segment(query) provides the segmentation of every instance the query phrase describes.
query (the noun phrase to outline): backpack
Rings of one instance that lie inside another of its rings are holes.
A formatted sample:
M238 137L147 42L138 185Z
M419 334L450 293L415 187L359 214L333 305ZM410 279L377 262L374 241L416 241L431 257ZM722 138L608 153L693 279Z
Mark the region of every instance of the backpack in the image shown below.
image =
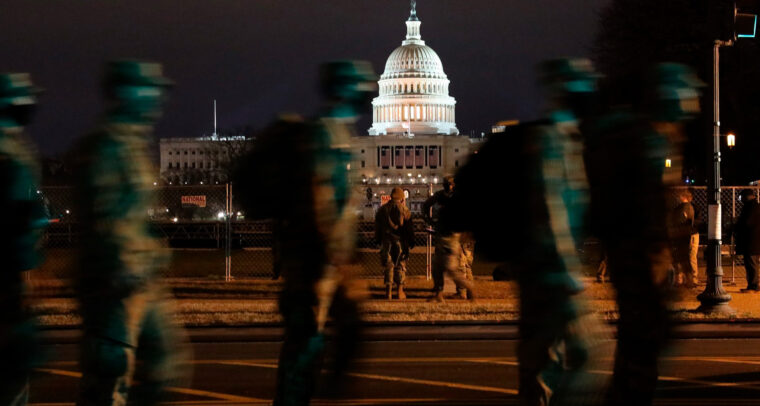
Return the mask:
M312 127L302 119L293 117L281 118L276 120L257 135L253 146L237 164L233 177L235 194L245 211L247 219L267 219L280 217L294 201L304 201L294 194L308 192L311 172L310 163L312 159L309 149Z
M488 261L503 262L515 258L521 251L531 223L533 210L531 197L536 195L536 183L533 178L539 171L535 166L540 164L540 157L530 141L531 130L538 123L525 123L508 129L503 133L493 134L455 175L455 190L450 202L442 209L440 221L446 229L455 232L472 232L476 243L476 248L479 256Z

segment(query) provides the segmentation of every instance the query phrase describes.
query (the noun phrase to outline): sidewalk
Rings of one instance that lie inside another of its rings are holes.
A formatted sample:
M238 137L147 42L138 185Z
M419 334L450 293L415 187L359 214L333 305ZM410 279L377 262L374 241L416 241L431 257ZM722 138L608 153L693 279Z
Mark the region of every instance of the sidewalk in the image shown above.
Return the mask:
M357 290L365 292L365 299L361 306L364 320L374 323L401 323L422 324L453 322L509 323L519 319L518 292L515 282L496 282L484 277L475 278L479 298L475 303L451 298L442 304L425 302L431 295L432 282L419 277L408 279L406 291L408 299L404 301L383 299L384 288L380 279L359 280ZM279 324L280 320L276 302L280 282L260 279L240 280L229 282L182 279L168 279L167 283L175 293L177 321L191 327L263 326ZM730 304L737 312L733 317L709 315L693 312L699 305L696 296L705 288L673 290L671 306L675 320L686 322L760 320L760 294L738 293L745 281L737 279L737 286L725 286L733 298ZM43 325L53 327L77 327L80 322L75 302L63 287L52 288L48 286L40 291L48 293L33 300L32 304ZM587 288L579 297L586 303L586 307L597 313L603 320L614 322L617 318L614 291L608 283L603 284L595 283L592 278L582 278Z

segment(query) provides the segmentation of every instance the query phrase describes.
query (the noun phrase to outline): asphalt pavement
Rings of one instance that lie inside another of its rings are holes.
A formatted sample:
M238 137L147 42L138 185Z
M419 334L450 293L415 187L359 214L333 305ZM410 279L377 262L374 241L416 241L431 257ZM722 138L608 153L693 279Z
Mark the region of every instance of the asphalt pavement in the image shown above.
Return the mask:
M349 376L347 388L338 396L328 397L329 388L321 388L313 405L505 405L516 404L517 383L515 325L456 325L376 326L368 329L363 353ZM726 324L710 323L683 325L676 330L678 337L663 358L656 405L759 405L760 397L760 326L752 323ZM273 395L281 331L274 326L244 329L197 329L190 331L194 359L188 367L194 370L193 379L185 385L171 388L171 398L166 404L182 405L268 405ZM49 361L34 374L31 386L31 404L37 406L73 405L79 380L77 362L77 330L47 331L46 338ZM599 362L591 366L589 373L598 384L604 384L610 375L615 342L609 337L598 342Z

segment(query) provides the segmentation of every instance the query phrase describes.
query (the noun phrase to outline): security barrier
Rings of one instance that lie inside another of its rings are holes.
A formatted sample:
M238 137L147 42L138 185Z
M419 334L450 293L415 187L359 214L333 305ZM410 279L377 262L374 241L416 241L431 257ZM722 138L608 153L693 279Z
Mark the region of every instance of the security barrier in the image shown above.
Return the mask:
M171 264L164 272L164 276L172 278L197 278L218 280L248 278L271 278L273 274L273 229L270 221L253 221L246 219L245 214L235 203L230 185L194 185L190 186L156 186L156 203L148 214L156 234L162 237L173 254ZM39 192L52 220L43 238L46 260L36 274L42 278L67 279L73 274L76 263L75 255L79 236L77 217L71 187L44 187ZM364 277L383 277L379 256L379 245L374 239L374 221L362 221L358 224L356 262L358 275ZM411 252L408 262L408 276L425 276L432 258L428 255L429 240L423 220L417 216L414 220L416 247ZM722 187L722 201L723 243L730 247L732 242L731 230L741 211L740 191L747 187ZM705 225L707 217L707 191L705 187L688 187L692 194L698 222ZM474 272L483 275L490 275L491 267L475 267ZM672 190L674 206L676 192L687 187L679 187ZM705 229L703 225L701 242L706 242Z

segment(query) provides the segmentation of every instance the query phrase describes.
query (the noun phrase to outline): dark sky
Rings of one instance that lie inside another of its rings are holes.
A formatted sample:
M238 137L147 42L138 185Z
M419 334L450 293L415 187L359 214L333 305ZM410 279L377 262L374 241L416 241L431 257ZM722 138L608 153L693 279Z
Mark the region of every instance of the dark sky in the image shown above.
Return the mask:
M45 154L62 153L75 139L93 126L101 107L99 81L103 61L120 57L151 59L164 62L166 73L178 83L157 133L161 137L196 136L212 129L212 99L218 99L219 128L249 124L261 128L280 110L312 114L320 103L315 85L315 71L320 62L332 59L368 59L381 74L387 57L403 41L410 3L405 0L62 0L2 0L0 10L0 71L29 71L46 92L31 132ZM486 131L498 119L531 119L540 112L542 102L535 85L533 68L539 60L560 56L588 56L599 9L610 0L418 0L423 39L440 55L451 82L451 95L457 99L457 125L463 133ZM366 118L359 127L364 132L370 125Z

